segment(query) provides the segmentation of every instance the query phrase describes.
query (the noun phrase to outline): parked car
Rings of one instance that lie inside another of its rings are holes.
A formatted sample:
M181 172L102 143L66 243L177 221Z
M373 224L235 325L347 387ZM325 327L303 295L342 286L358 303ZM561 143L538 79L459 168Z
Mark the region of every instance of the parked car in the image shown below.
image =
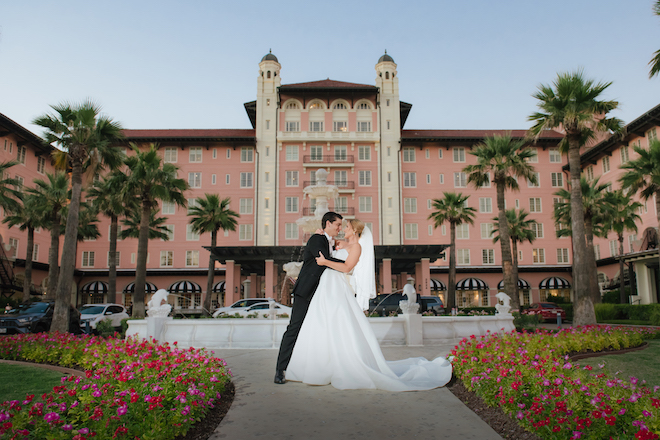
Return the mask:
M558 311L560 314L563 322L566 318L566 314L565 310L558 306L557 304L549 302L544 302L540 303L535 303L531 304L529 308L522 311L523 314L534 315L539 315L539 320L542 321L548 320L549 321L556 321Z
M92 330L95 330L99 322L105 319L109 319L111 322L114 328L121 329L121 320L130 318L130 317L123 305L116 304L85 304L80 309L81 316L80 321L80 325L84 330L87 326L87 322Z
M256 304L262 303L266 303L270 300L267 298L251 298L247 299L240 300L229 306L216 309L212 315L215 318L223 314L233 315L238 312L246 309Z
M55 303L54 301L38 301L21 305L5 314L0 315L0 334L19 334L45 332L50 330ZM70 305L69 324L69 331L72 333L81 333L80 324L80 312L74 307Z
M277 316L285 314L290 317L291 315L292 308L273 301L269 301L255 304L245 309L235 312L244 317L247 317L247 315L253 315L256 313L258 317L262 318L270 314L271 303L273 303Z
M384 314L388 315L392 312L400 311L399 302L408 298L400 293L394 293L389 295L383 294L378 295L369 301L369 309L370 313ZM421 305L420 295L417 293L417 302ZM420 306L420 312L422 311Z
M421 296L421 307L420 312L424 312L428 311L432 312L436 315L441 315L445 314L445 309L443 303L441 299L435 296Z

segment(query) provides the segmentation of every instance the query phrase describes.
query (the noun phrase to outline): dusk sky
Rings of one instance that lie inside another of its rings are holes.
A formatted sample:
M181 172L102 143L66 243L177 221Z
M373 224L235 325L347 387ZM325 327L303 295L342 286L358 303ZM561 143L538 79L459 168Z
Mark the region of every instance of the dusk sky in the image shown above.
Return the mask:
M0 8L0 112L39 135L43 131L30 123L35 117L50 111L49 105L67 101L75 103L89 98L103 107L103 112L130 129L181 128L252 128L242 104L256 99L256 83L259 61L270 49L279 59L283 84L329 79L375 85L375 65L385 49L397 62L401 100L414 105L405 129L527 129L530 125L526 117L537 109L533 94L540 83L551 84L557 73L583 68L587 78L613 83L602 98L619 100L621 109L611 114L629 122L660 103L660 78L648 79L648 62L660 45L660 18L652 13L653 0L561 0L546 2L530 0L342 1L323 3L303 1L123 1L104 2L73 0L65 2L35 1L5 1Z

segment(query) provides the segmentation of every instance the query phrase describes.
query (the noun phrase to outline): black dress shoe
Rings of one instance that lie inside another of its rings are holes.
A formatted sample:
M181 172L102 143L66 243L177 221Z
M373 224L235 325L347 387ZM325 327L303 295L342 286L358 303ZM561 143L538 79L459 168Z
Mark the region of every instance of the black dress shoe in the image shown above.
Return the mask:
M274 383L278 384L282 384L286 383L285 374L285 370L276 370L276 374L274 379Z

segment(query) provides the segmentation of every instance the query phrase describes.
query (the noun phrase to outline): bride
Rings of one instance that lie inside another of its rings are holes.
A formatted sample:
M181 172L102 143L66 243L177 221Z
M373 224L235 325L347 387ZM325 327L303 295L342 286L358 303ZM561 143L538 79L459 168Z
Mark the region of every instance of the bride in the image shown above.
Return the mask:
M373 240L370 230L358 219L350 219L344 229L346 242L344 248L334 255L340 258L346 257L345 262L341 263L326 260L321 254L317 259L317 263L335 270L325 270L310 304L308 312L303 323L286 372L286 379L313 385L324 385L331 384L338 389L378 389L392 391L428 390L445 385L451 378L452 366L445 358L436 358L433 362L421 357L395 361L386 361L373 331L358 302L367 303L370 296L375 293ZM344 274L354 269L351 282L356 290L354 294Z

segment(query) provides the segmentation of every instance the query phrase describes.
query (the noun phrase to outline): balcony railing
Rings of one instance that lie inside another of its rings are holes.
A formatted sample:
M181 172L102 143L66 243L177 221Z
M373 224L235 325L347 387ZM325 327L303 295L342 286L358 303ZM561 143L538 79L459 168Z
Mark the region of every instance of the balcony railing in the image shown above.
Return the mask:
M342 155L328 154L326 155L309 155L303 156L303 164L341 164L339 165L345 164L348 166L354 164L354 155Z
M334 181L328 180L326 183L329 185L333 185L337 186L340 190L347 189L355 189L355 182L353 181ZM304 187L312 185L317 185L319 181L304 181Z
M343 215L354 216L355 214L355 207L328 207L329 211L332 211ZM307 207L303 207L303 216L313 216L314 214L315 208Z

